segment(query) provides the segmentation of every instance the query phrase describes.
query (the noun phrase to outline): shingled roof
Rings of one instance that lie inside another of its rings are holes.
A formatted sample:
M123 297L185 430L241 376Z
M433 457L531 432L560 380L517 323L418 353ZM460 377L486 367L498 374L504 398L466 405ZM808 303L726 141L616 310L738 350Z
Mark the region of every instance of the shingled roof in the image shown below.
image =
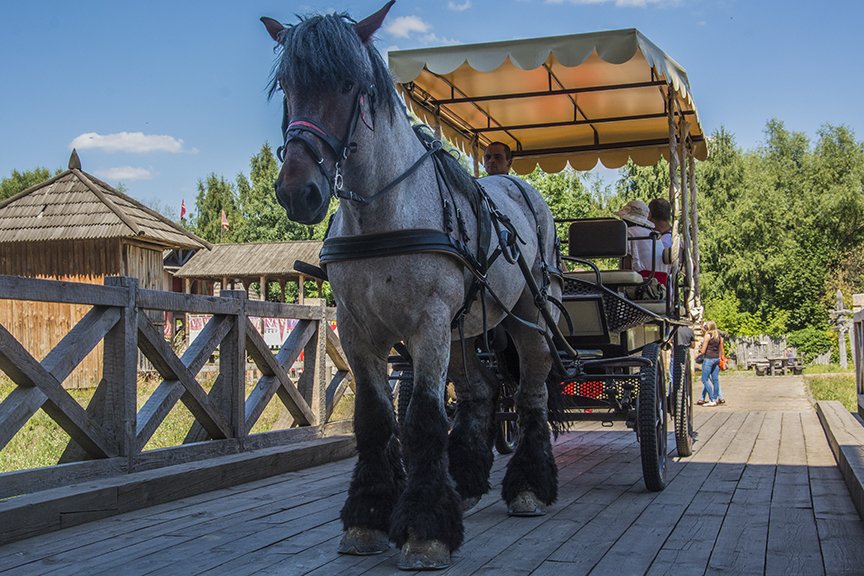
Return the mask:
M184 229L172 221L81 169L77 153L73 150L67 170L0 203L0 243L126 238L134 239L168 248L211 248L209 243Z
M299 274L293 270L294 260L301 260L310 264L319 265L319 254L323 241L294 241L292 242L229 244L216 244L208 251L199 251L176 273L177 277L194 279L251 278L257 280L262 276L273 278L296 278Z

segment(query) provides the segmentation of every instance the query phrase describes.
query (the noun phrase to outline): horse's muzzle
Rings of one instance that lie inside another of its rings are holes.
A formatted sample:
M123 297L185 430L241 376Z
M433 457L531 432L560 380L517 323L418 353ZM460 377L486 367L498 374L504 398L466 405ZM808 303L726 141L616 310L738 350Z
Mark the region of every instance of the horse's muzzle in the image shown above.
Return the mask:
M326 215L329 204L329 195L324 192L317 183L310 181L298 186L286 186L278 180L274 186L277 200L285 210L289 219L302 224L313 225L322 221Z

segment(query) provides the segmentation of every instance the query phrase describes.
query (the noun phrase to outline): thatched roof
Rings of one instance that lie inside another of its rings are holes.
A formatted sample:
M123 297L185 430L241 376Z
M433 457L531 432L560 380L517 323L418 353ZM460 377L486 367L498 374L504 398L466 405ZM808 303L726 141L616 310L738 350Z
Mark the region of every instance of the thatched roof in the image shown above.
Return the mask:
M73 152L69 169L0 203L0 243L56 241L96 239L129 238L167 248L191 248L198 249L211 246L208 242L187 231L172 221L95 177L81 170L77 155Z
M199 251L175 274L179 278L220 280L224 277L237 279L246 278L257 280L262 276L274 279L288 279L297 278L298 274L293 268L294 260L300 260L315 265L319 265L319 253L323 244L321 241L296 241L292 242L231 244L221 244L213 245L210 251Z

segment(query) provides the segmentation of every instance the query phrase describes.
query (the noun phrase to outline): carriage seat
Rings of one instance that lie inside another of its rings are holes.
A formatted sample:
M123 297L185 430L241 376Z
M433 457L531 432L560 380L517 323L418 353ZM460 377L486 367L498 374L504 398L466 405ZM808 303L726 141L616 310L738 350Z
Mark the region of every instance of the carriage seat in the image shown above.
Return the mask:
M644 279L639 273L631 270L600 270L600 277L602 285L611 286L634 286L642 284ZM597 275L592 271L579 271L577 272L565 272L563 277L568 278L576 279L593 283L596 282Z
M570 223L568 236L568 256L575 261L599 258L620 258L627 255L627 228L625 222L616 218L587 218L574 221ZM600 277L603 285L619 287L641 285L645 279L637 272L632 270L600 270ZM564 277L595 283L597 275L592 271L564 272Z

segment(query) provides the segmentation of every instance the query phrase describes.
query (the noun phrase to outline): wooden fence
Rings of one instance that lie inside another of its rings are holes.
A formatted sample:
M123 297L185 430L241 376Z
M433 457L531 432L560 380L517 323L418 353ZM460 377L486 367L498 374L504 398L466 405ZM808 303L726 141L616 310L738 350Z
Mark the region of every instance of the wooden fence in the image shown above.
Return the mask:
M56 466L0 474L0 499L77 482L314 438L330 432L349 432L346 423L327 424L333 409L353 381L338 339L330 325L336 313L323 305L307 306L246 300L244 291L224 291L219 298L141 289L132 277L108 277L104 286L0 275L0 299L81 304L92 308L40 362L4 326L0 325L0 369L17 385L0 404L0 451L41 407L71 438ZM179 358L148 315L148 311L213 314L203 331ZM62 387L62 382L101 341L104 373L86 410ZM179 400L196 419L181 446L144 451L144 446ZM298 319L298 324L275 356L248 320L249 316ZM275 394L294 418L294 428L251 435L250 431ZM139 350L148 358L163 380L138 411L137 407L137 359ZM207 393L195 377L218 348L218 376ZM245 381L247 356L262 374L247 398ZM302 351L304 371L294 382L287 373ZM337 370L332 375L327 366L328 356Z

